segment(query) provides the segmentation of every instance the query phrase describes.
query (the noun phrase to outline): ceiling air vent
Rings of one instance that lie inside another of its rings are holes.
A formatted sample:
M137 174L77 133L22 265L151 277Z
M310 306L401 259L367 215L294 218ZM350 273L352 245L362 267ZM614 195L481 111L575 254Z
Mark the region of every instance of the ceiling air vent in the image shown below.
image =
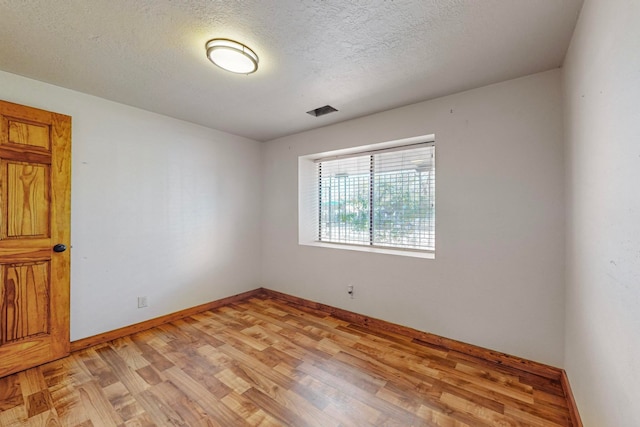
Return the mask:
M329 105L325 105L325 106L317 108L313 110L307 111L307 114L309 114L313 116L318 117L331 113L338 111L338 110L333 107Z

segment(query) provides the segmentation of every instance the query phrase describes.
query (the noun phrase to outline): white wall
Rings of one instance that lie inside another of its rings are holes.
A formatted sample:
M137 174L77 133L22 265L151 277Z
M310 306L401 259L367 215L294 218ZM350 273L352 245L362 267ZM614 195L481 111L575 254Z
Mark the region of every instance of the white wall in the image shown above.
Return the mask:
M259 285L259 221L260 203L261 145L257 142L80 93L6 73L0 71L0 99L72 115L72 199L71 338L76 340L255 288ZM147 295L150 307L137 309L137 296Z
M628 0L591 1L586 0L569 51L563 72L564 82L567 153L567 204L569 215L567 234L566 356L565 364L581 415L586 426L605 426L628 427L640 426L640 76L640 2Z
M562 121L560 71L556 70L421 103L267 142L264 149L263 204L263 251L262 282L266 287L445 336L558 366L562 364L564 336L564 215ZM432 133L436 136L436 259L432 260L298 245L297 224L297 156ZM347 283L355 283L356 299L349 299L346 290Z

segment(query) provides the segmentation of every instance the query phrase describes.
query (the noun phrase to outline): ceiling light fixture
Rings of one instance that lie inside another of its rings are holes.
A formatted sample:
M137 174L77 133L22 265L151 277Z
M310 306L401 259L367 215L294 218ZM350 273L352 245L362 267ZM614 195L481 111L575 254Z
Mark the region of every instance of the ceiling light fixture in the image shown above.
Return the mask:
M223 69L234 73L243 74L251 74L257 70L259 60L257 55L248 47L238 42L228 39L223 39L219 38L210 40L206 43L206 50L208 59L217 66Z

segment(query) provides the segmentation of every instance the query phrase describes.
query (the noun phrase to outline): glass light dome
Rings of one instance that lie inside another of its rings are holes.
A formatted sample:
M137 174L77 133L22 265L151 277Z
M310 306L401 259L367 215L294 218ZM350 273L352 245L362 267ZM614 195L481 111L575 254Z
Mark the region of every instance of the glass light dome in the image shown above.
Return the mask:
M248 47L238 42L227 39L212 39L206 43L207 56L212 63L223 69L234 73L243 74L250 74L256 71L258 67L258 56Z

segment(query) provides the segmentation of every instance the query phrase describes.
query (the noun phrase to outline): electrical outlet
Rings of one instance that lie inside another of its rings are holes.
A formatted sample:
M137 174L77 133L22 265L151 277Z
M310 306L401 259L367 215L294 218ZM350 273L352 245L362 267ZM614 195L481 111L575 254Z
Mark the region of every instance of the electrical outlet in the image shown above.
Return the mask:
M354 297L354 286L353 284L349 284L347 288L348 292L348 293L353 300Z
M138 297L138 308L143 308L148 307L148 303L147 296L140 296L142 297Z

